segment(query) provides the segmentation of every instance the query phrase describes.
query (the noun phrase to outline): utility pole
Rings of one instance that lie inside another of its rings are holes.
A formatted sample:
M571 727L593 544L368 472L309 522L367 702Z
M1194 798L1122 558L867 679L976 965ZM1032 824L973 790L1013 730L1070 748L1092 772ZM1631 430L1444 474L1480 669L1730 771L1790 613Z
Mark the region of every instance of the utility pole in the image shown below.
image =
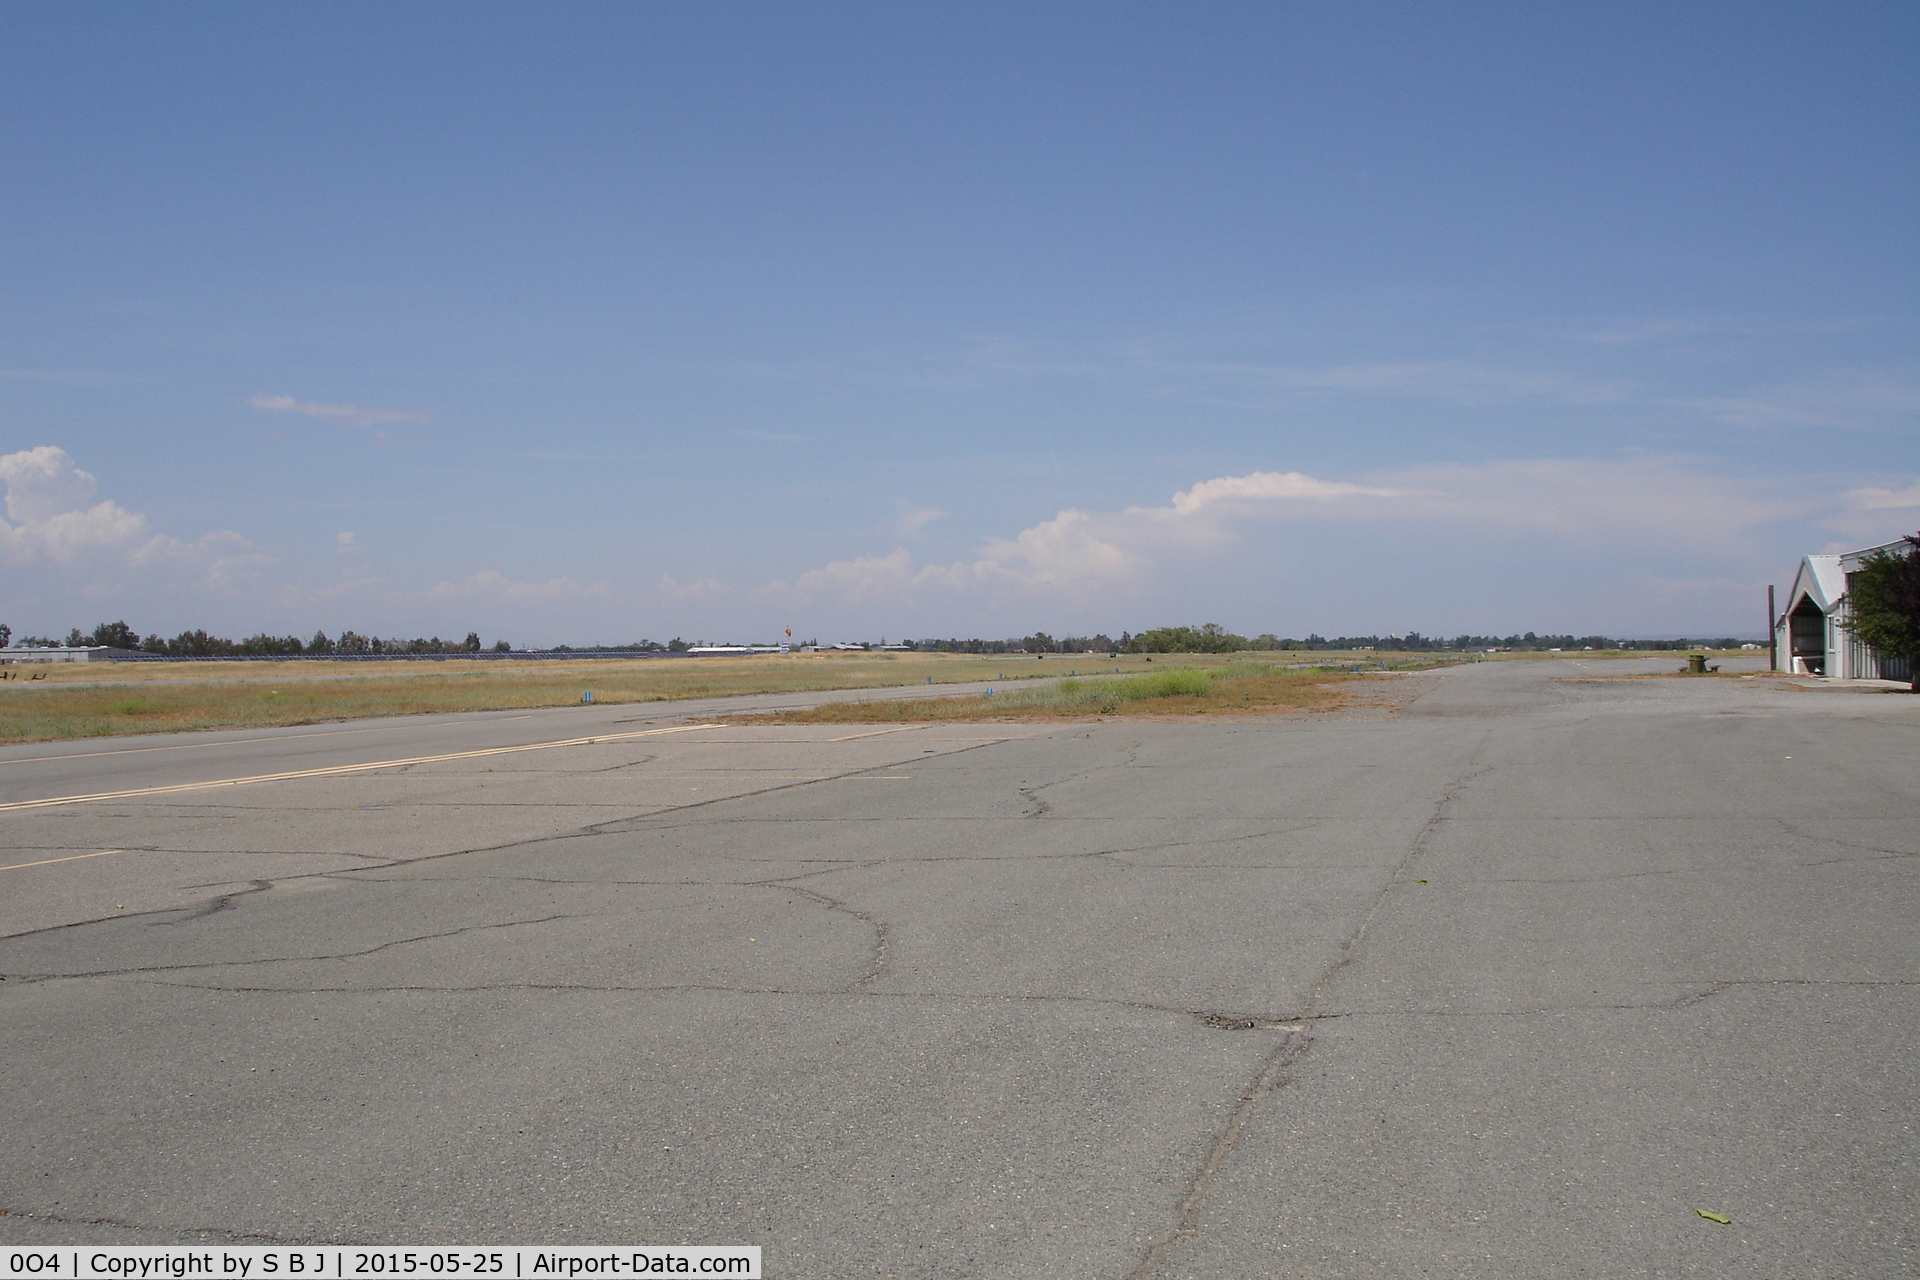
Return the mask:
M1775 607L1775 589L1773 584L1769 584L1767 590L1769 670L1778 670L1777 639L1777 631Z

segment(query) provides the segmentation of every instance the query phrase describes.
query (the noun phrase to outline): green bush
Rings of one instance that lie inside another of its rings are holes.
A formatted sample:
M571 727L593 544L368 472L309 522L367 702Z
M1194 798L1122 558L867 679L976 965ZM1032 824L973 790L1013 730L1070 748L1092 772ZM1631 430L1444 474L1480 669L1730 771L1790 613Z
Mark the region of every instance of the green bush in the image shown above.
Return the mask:
M1174 669L1117 678L1092 680L1068 678L1049 688L1025 690L1002 695L1008 705L1062 707L1082 705L1097 706L1108 714L1123 702L1135 702L1167 697L1208 696L1222 672L1212 673L1189 669Z

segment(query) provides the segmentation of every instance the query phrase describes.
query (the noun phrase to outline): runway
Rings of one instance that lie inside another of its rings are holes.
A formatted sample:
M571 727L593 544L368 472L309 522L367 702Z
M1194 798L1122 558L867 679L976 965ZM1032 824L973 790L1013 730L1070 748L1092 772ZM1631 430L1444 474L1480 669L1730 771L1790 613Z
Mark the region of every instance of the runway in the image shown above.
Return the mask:
M1890 1276L1912 1273L1920 758L1920 698L1756 679L1617 679L1676 665L1492 662L1416 678L1425 692L1395 713L1204 721L906 726L710 726L729 705L652 704L0 749L0 1012L12 1104L0 1126L0 1238L36 1242L749 1243L775 1277Z

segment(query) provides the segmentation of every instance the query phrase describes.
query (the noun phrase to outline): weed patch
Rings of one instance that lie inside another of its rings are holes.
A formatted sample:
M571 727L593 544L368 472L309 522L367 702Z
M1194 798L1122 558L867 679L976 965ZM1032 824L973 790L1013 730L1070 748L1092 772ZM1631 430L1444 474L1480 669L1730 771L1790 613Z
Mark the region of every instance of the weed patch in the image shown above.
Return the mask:
M1253 714L1332 709L1346 702L1345 684L1376 677L1344 671L1307 670L1248 664L1233 664L1204 670L1181 668L1131 676L1063 680L1050 686L963 697L832 702L765 716L742 715L730 718L735 724L898 723L982 720L1086 719L1107 716L1188 716L1212 714Z
M1060 664L1053 659L1016 666L1012 657L890 655L798 656L777 660L703 659L436 663L424 673L419 663L179 664L115 667L104 673L82 667L49 668L47 682L19 680L0 685L0 742L23 742L176 731L280 726L378 717L575 706L590 689L595 705L767 693L886 687L994 679L1019 683L1053 674ZM1108 668L1154 670L1139 659L1094 659Z
M764 660L708 659L481 662L391 663L127 664L102 673L84 666L49 666L46 682L17 680L0 684L0 742L24 742L163 732L295 725L379 717L577 706L588 689L597 705L764 693L870 689L992 680L993 699L953 699L974 708L955 718L1014 718L1132 714L1218 714L1331 706L1339 697L1323 688L1351 670L1347 665L1306 667L1229 655L1095 657L1091 655L820 655ZM815 714L824 719L926 719L928 702L915 699L889 714L886 703L842 704ZM1076 676L1034 689L1065 670Z

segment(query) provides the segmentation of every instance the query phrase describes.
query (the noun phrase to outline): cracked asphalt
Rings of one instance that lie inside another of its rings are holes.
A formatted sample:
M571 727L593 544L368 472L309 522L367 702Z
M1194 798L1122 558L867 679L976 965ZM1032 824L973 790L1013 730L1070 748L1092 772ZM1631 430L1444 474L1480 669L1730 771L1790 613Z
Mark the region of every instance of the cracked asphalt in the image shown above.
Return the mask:
M115 798L0 812L0 1010L8 1104L0 1121L0 1237L8 1242L743 1243L763 1245L769 1277L1888 1277L1915 1274L1916 857L1920 857L1920 698L1760 679L1620 680L1673 662L1487 663L1405 679L1399 704L1336 715L1043 725L694 727L715 705L590 708L0 750L0 803L119 791ZM310 775L238 786L203 785L296 770Z

